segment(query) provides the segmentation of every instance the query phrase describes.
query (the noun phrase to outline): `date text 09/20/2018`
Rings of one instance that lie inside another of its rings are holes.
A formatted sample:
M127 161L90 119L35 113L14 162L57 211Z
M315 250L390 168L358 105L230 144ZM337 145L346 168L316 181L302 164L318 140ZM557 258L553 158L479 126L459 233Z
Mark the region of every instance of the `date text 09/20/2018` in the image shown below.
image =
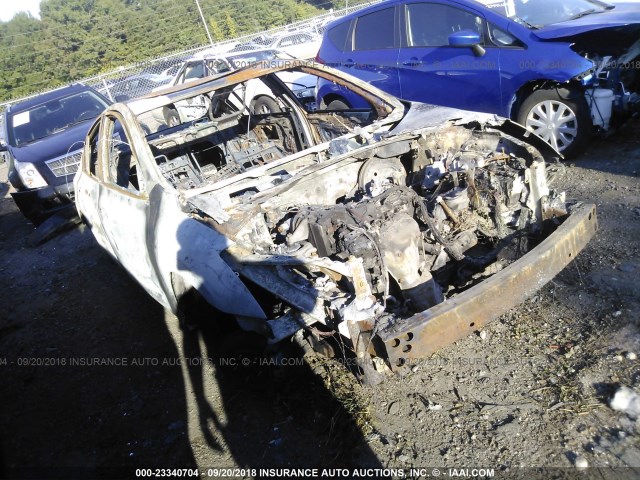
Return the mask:
M168 477L179 477L188 478L192 477L211 478L346 478L386 478L393 479L402 478L419 479L423 478L454 477L481 478L492 478L496 475L494 469L486 468L443 469L433 468L357 468L353 469L277 468L209 468L207 469L136 469L136 477L147 477L151 478Z

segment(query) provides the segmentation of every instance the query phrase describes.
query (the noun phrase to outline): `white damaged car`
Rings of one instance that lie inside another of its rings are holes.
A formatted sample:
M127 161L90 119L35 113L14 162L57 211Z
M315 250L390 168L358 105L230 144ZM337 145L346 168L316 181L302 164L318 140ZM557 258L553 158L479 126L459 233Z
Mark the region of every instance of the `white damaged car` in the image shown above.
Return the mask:
M595 234L597 223L594 205L565 206L564 195L548 188L545 158L559 155L545 143L513 122L486 115L401 101L349 75L314 63L290 62L285 66L268 65L229 72L108 108L89 131L75 185L77 208L82 219L89 225L98 242L164 307L178 314L183 299L196 298L236 318L241 328L262 334L274 344L296 333L314 343L333 334L351 346L361 377L375 382L383 371L403 371L414 361L469 334L534 293L570 262ZM308 112L278 75L284 71L303 73L334 82L366 99L370 109ZM200 118L168 125L159 120L165 107L203 95L212 100ZM283 107L277 112L256 115L239 94L247 82L262 82Z

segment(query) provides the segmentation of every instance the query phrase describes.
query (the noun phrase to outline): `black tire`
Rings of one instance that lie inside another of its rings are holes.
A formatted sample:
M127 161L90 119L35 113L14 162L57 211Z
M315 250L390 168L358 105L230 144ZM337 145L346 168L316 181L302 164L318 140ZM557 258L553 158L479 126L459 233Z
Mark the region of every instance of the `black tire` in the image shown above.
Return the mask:
M55 214L44 221L29 235L28 242L31 247L36 247L50 240L61 233L74 227L82 223L80 218L77 214L75 208L72 208L60 213Z
M340 100L333 100L328 104L327 109L328 110L346 110L350 108L344 101Z
M168 127L172 127L182 124L178 113L176 109L174 108L165 107L163 110L163 114L165 122Z
M277 102L271 98L266 96L259 96L252 104L252 110L254 114L267 114L281 112L281 110Z
M520 107L516 118L519 123L540 136L566 157L573 156L582 150L588 142L593 127L589 109L586 100L581 92L567 89L541 89L535 91L525 99Z

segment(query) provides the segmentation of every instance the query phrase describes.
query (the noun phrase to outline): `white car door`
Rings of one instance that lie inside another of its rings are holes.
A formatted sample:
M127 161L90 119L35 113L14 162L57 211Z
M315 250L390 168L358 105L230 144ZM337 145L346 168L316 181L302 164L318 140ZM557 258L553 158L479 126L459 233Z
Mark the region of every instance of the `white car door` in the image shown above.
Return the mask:
M81 168L74 178L74 186L76 206L81 217L85 223L89 225L98 243L112 255L115 257L115 253L102 228L97 199L98 199L101 191L98 167L99 147L100 132L101 122L96 122L89 131L83 150L83 160L81 164Z
M149 202L148 187L139 165L135 149L131 147L130 137L120 117L115 112L104 115L102 128L100 134L102 144L99 150L99 164L101 181L97 198L101 228L110 245L110 249L118 260L141 285L160 303L166 304L165 294L158 280L158 274L150 259L148 241L152 236L153 225L149 225L148 218Z
M176 311L176 300L172 286L172 274L183 278L184 284L198 289L205 299L222 311L253 317L263 318L264 314L256 301L235 273L220 257L220 252L231 244L226 237L192 217L182 209L177 199L177 192L157 177L158 171L153 170L155 162L144 140L144 134L137 128L129 132L120 112L110 111L104 114L98 140L95 173L87 190L92 197L86 197L87 211L94 211L92 229L96 237L102 237L103 245L144 288L148 293L166 308ZM79 185L85 185L85 179L79 179Z

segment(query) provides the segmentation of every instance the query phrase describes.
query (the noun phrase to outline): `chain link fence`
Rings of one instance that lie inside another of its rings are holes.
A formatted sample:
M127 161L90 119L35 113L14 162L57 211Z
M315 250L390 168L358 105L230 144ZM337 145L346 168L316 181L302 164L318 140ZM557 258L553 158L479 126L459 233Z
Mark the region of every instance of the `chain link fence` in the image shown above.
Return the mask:
M303 59L315 56L327 24L333 20L349 13L379 2L381 0L367 0L337 11L330 11L324 14L276 28L190 49L171 53L128 66L100 75L77 80L73 83L84 83L96 89L113 101L120 101L145 95L157 88L171 84L178 70L185 60L199 56L212 55L235 55L245 52L257 51L261 49L277 49L289 54L293 57ZM0 113L8 105L54 90L48 89L29 96L0 103Z

